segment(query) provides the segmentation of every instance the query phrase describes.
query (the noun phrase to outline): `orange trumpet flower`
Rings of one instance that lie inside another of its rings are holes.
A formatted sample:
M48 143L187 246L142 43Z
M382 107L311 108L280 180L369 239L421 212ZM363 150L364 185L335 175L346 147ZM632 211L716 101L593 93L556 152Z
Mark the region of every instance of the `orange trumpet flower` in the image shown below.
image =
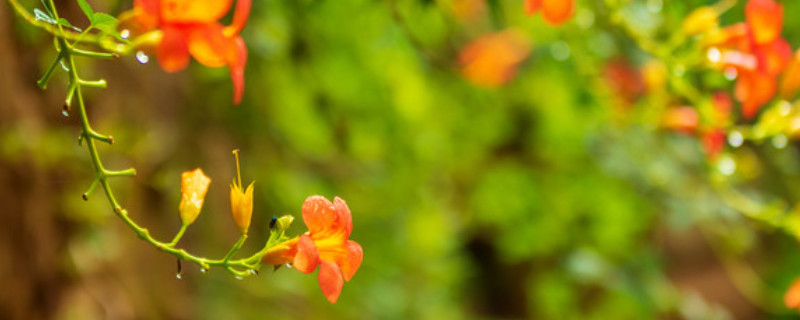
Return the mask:
M352 231L352 220L350 211L345 201L340 198L336 197L332 203L324 197L316 195L307 198L302 207L303 221L310 230L299 237L278 245L268 251L262 259L265 264L279 265L285 263L292 263L297 270L309 274L319 267L318 280L323 293L331 303L335 303L340 295L344 282L351 279L360 266L363 259L363 251L361 246L354 241L348 239Z
M223 27L218 21L230 10L233 0L134 0L134 8L137 21L144 31L159 29L163 35L155 50L159 64L166 72L176 72L185 68L188 64L190 55L203 65L211 67L228 66L233 84L234 92L234 104L240 103L244 89L244 69L247 58L247 49L244 41L239 35L249 16L252 0L237 0L231 25Z

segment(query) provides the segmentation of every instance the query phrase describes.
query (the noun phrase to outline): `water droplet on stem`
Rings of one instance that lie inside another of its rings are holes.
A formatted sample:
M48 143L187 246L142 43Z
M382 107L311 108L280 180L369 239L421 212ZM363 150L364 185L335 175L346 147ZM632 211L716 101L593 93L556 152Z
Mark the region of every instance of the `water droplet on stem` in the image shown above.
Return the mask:
M142 51L137 51L136 56L137 61L138 61L142 64L147 64L149 61L149 56Z

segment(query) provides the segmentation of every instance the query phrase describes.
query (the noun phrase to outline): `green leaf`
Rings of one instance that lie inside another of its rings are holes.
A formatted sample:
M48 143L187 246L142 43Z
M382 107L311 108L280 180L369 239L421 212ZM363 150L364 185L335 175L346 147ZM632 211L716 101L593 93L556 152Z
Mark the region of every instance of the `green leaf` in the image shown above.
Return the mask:
M77 0L79 5L81 9L89 20L92 21L95 14L93 10L90 5L85 1L87 0Z
M98 12L93 14L91 21L93 27L105 33L112 34L116 33L116 28L119 22L116 18L107 14Z
M56 20L46 13L36 8L33 9L33 10L36 21L37 20L43 21L52 24L57 24Z

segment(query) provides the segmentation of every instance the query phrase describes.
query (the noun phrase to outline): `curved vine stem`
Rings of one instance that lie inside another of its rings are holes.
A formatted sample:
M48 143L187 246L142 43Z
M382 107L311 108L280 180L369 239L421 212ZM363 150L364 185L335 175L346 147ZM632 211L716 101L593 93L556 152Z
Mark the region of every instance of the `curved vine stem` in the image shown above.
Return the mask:
M88 117L86 105L83 95L83 88L105 88L105 80L89 81L80 78L74 56L86 56L96 58L110 58L127 53L136 46L115 44L110 49L103 45L101 37L84 32L80 33L65 30L61 24L51 24L37 19L29 13L15 0L7 0L17 13L30 24L48 32L56 38L55 45L58 55L52 65L38 82L39 86L44 89L58 64L62 64L68 72L69 85L65 105L65 113L74 99L76 103L82 131L78 140L79 144L85 143L95 171L95 179L82 197L86 200L97 185L101 186L114 213L141 239L160 250L174 256L179 259L196 264L205 270L215 267L221 267L239 278L256 274L262 259L269 249L287 240L282 230L270 230L270 236L263 249L245 258L232 259L233 256L244 243L246 236L240 238L223 259L211 259L195 255L176 246L188 226L182 225L175 237L169 242L163 242L153 238L148 229L139 225L130 217L128 212L117 200L109 183L109 178L134 176L136 172L134 168L122 170L110 170L105 168L97 148L97 142L113 144L113 138L99 133L92 128ZM80 43L89 43L98 45L110 52L92 52L75 47ZM53 0L48 0L48 4L55 19L59 19Z
M117 58L121 55L128 55L142 44L157 41L162 37L161 31L152 31L146 34L141 35L130 41L122 40L112 37L89 33L91 27L81 32L70 30L65 30L61 24L55 24L38 19L16 0L7 0L16 13L29 24L39 28L47 32L56 38L71 41L73 42L73 46L70 50L73 55L84 56L96 58ZM102 48L105 52L95 52L73 47L77 43L93 45ZM56 20L58 20L57 11L53 5L49 3Z

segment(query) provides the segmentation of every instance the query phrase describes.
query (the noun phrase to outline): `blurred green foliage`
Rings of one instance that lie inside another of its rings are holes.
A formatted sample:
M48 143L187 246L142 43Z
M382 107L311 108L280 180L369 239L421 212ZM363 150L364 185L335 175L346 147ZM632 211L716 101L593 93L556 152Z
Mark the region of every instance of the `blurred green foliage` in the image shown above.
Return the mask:
M143 245L111 215L100 196L83 203L77 197L90 182L88 159L62 126L54 123L35 141L21 134L20 127L3 126L1 153L10 162L25 148L36 150L37 166L56 167L75 173L61 199L65 218L76 229L63 260L75 279L95 279L97 260L123 263L110 273L138 273L133 276L103 277L107 286L119 286L135 318L250 319L440 319L527 318L531 319L778 318L796 313L782 308L782 294L800 266L795 239L741 214L719 192L720 174L705 158L697 138L658 131L648 110L670 102L647 96L623 108L603 77L606 63L622 59L638 66L651 59L613 21L618 13L655 40L672 35L688 12L707 1L580 1L573 21L558 29L523 14L521 1L489 0L483 20L462 22L450 11L459 1L386 0L256 0L244 34L249 50L244 103L230 107L231 90L227 71L194 65L179 75L165 75L152 64L142 67L131 61L91 64L93 74L109 77L110 92L90 93L91 109L102 131L114 134L117 144L100 150L112 164L134 164L140 173L132 187L127 179L113 184L136 217L164 240L177 230L178 173L200 165L214 180L205 209L182 242L188 249L219 256L237 237L228 215L227 184L234 174L230 149L241 148L243 180L255 179L255 213L248 251L263 243L270 217L286 213L297 215L304 198L313 194L345 198L353 212L354 228L351 238L364 246L364 263L333 306L320 294L316 277L284 269L239 282L220 272L204 275L188 265L184 280L175 281L172 258ZM474 86L460 75L457 63L458 50L476 36L514 26L530 36L534 50L508 85L493 90ZM740 165L755 156L763 169L757 180L739 176L722 181L722 185L739 186L762 205L784 208L797 202L797 149L752 144L732 154ZM794 46L800 42L800 3L785 1L785 35ZM103 318L81 303L59 307L58 318ZM731 89L729 80L697 77L700 90ZM23 42L46 48L49 40L16 24ZM723 25L742 21L742 3L723 16ZM705 283L709 273L721 275L722 282ZM36 52L46 61L53 54L44 49ZM304 232L299 218L290 232ZM750 267L764 279L754 283ZM119 251L138 249L132 257Z

